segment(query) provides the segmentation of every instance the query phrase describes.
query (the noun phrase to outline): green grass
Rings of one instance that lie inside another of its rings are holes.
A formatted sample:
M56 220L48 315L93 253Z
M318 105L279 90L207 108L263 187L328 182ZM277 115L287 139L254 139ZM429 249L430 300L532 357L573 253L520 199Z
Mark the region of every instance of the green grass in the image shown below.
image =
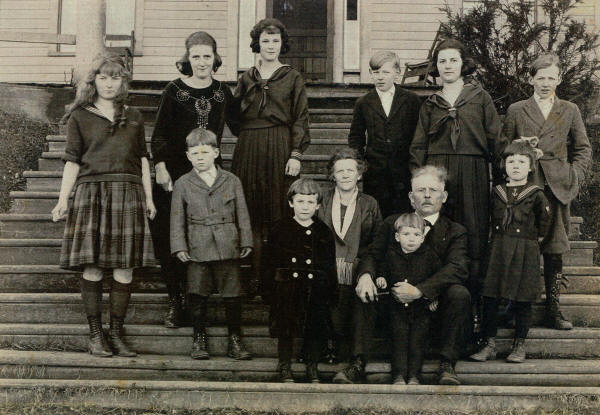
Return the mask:
M9 192L19 190L24 190L26 181L23 177L23 172L27 170L37 170L37 161L45 147L45 139L48 134L56 134L58 130L56 126L32 120L22 115L10 114L0 111L0 212L7 212L10 206Z

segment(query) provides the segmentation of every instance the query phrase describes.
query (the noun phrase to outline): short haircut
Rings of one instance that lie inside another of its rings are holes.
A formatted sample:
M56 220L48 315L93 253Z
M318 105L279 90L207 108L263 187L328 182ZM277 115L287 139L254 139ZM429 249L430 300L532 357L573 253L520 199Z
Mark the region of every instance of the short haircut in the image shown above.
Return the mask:
M317 202L320 204L322 200L322 195L320 187L314 180L307 178L301 178L296 180L291 184L287 194L288 201L292 201L294 196L298 194L306 195L310 195L317 194Z
M211 47L214 55L213 70L215 73L222 64L222 59L218 53L216 40L209 34L203 31L191 33L186 39L185 44L186 51L184 55L180 60L176 62L176 66L181 73L185 75L192 76L193 72L189 59L189 56L191 47L199 45L205 45Z
M186 140L186 144L188 149L199 145L209 145L214 148L218 148L217 138L216 134L209 130L202 128L195 128L187 135Z
M476 69L476 65L474 60L470 56L465 46L459 41L455 39L450 38L443 41L439 44L435 50L433 55L432 60L434 66L434 70L432 73L433 76L438 77L440 76L439 72L437 68L437 62L439 54L442 50L450 49L454 49L459 51L462 62L461 75L464 76L472 74Z
M369 66L371 70L377 70L381 68L386 62L393 62L393 67L400 73L400 62L398 57L395 52L387 51L381 51L374 54L371 58L369 62Z
M537 162L536 155L534 150L529 143L521 141L513 141L505 148L502 154L501 169L504 170L505 168L506 159L510 156L515 155L521 155L529 157L530 161L531 174L535 171L537 166Z
M260 53L260 35L264 32L271 34L275 34L280 33L282 43L280 53L282 55L288 52L290 48L288 31L283 23L277 19L273 18L266 18L257 23L250 32L251 40L250 46L253 53Z
M548 52L540 55L533 61L529 70L529 76L534 77L540 69L544 69L552 66L556 66L559 70L559 75L561 71L560 66L560 59L557 54L552 52Z
M350 148L342 148L335 152L330 159L328 165L329 178L333 180L334 168L335 164L337 161L350 159L355 161L357 166L358 173L362 175L367 169L367 162L365 161L357 150Z
M425 175L431 175L435 177L442 183L445 185L448 179L448 172L444 167L431 165L427 165L417 168L412 171L411 183L412 185L412 181L418 177Z
M404 213L397 218L394 223L394 228L397 233L403 227L410 227L418 229L423 233L425 229L425 224L424 220L421 216L416 213Z

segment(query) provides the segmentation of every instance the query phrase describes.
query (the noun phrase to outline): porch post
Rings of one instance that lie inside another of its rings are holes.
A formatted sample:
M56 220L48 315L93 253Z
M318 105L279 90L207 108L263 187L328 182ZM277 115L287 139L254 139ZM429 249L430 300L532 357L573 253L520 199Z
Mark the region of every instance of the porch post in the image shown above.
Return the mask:
M106 29L106 0L77 0L77 27L75 68L74 79L76 83L85 76L93 58L99 53L105 49L104 40Z

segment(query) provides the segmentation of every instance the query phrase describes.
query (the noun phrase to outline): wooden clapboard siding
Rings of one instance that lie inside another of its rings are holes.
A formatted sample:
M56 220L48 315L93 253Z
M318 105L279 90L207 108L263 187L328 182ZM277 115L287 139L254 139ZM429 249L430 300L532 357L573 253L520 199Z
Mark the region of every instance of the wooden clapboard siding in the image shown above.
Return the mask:
M373 0L370 13L370 21L371 29L370 36L371 54L384 50L390 50L398 54L403 69L405 63L412 63L421 61L426 58L441 21L445 20L445 14L438 9L448 3L454 5L455 1L437 0L421 0L417 2L409 0Z
M38 43L0 42L0 82L49 83L62 83L69 82L71 78L72 57L48 57L48 45ZM56 33L56 27L50 27L52 23L52 4L50 0L0 0L0 31L28 32L37 33Z

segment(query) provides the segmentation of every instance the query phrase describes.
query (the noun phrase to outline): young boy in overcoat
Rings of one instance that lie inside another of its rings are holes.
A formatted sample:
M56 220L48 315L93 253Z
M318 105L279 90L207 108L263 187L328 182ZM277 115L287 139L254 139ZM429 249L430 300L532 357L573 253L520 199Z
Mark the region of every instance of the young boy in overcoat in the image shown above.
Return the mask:
M554 53L547 53L538 57L531 65L529 83L534 87L534 94L528 99L514 103L508 109L504 124L503 132L509 143L519 139L529 141L544 153L539 160L533 176L533 183L543 188L551 209L551 222L549 231L540 245L544 260L544 274L546 297L546 326L567 331L573 327L571 322L564 318L559 308L559 299L561 284L566 285L566 280L562 273L562 255L570 249L568 239L570 215L570 203L578 193L591 159L592 150L579 109L575 104L557 97L555 91L561 80L560 60Z
M239 258L247 257L252 249L252 234L248 212L241 183L237 177L215 165L219 152L216 135L207 129L196 128L186 137L187 156L194 168L175 182L172 199L170 237L171 252L181 261L187 264L187 292L194 331L191 357L195 359L209 359L205 327L208 296L216 289L224 299L229 336L228 356L238 360L250 359L251 355L244 347L240 339L241 303L240 297L244 294L241 286Z
M279 372L281 382L293 382L291 370L291 359L294 338L303 336L306 352L305 358L308 382L319 383L317 365L322 347L330 335L330 313L336 297L337 279L334 234L315 214L321 203L321 193L318 185L312 179L302 178L292 183L287 193L289 204L294 211L294 216L284 218L273 227L263 253L264 269L263 298L270 303L270 335L278 338Z
M400 71L399 59L395 53L387 51L375 53L370 60L369 65L375 88L356 101L348 141L349 146L359 151L370 166L363 176L363 192L374 197L378 202L383 218L395 213L410 211L408 195L410 188L409 149L417 124L421 102L416 94L401 88L394 83Z

